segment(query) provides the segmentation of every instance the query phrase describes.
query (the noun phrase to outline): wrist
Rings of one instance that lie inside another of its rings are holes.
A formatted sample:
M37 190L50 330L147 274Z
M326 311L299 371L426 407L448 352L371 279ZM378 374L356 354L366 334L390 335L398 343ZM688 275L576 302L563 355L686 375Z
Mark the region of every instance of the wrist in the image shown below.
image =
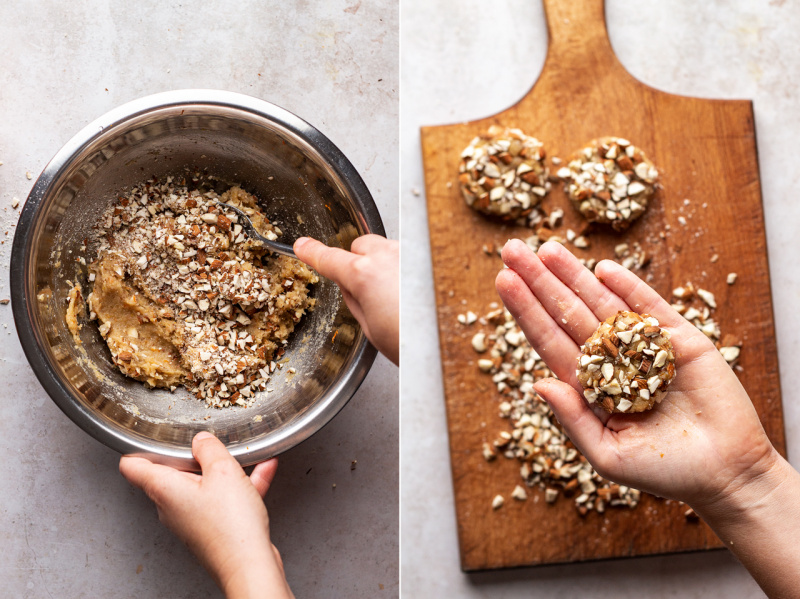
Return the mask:
M746 470L734 477L718 491L688 503L699 515L714 528L723 527L733 523L743 523L758 517L759 512L770 504L773 497L780 494L780 490L796 477L797 473L786 460L771 447L766 453Z
M247 557L239 557L228 560L221 566L218 572L218 582L221 589L227 599L249 599L265 597L281 599L292 596L282 569L270 544L255 551L249 551Z

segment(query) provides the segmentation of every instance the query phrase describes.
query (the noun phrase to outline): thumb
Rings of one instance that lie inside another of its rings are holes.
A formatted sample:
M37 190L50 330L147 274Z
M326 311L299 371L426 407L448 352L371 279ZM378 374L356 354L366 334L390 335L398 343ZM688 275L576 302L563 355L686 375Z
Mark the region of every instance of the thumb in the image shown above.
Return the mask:
M549 405L570 439L583 454L593 465L601 459L604 452L603 447L607 441L606 434L610 432L599 418L592 410L583 397L570 385L562 381L552 378L547 378L539 381L534 385L535 390Z
M256 465L250 476L250 481L256 489L261 497L264 498L275 476L278 465L278 458L271 459Z
M212 434L206 431L202 431L195 435L192 442L192 452L196 460L200 466L204 477L213 472L226 474L232 471L238 471L244 474L241 467L233 456L228 451L223 443Z
M330 247L312 238L302 237L295 241L293 248L298 258L323 276L334 281L341 287L347 287L352 274L352 266L358 255L340 248Z

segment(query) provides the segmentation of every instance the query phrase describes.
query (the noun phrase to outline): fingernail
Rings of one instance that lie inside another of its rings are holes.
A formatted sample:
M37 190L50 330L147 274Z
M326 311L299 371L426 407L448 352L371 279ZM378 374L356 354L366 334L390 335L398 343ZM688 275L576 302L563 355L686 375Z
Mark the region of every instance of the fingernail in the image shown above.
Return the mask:
M214 435L207 431L201 431L195 435L194 440L201 440L209 438L214 438Z
M296 251L303 247L310 239L307 237L301 237L294 242L294 247L295 251Z

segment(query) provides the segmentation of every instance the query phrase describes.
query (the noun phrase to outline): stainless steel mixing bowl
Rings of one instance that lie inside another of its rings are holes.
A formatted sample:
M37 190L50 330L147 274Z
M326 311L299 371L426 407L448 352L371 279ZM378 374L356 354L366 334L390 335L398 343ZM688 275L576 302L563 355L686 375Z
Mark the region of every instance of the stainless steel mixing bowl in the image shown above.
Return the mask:
M237 183L260 199L266 215L279 223L289 241L304 234L347 249L354 238L365 233L385 233L370 193L351 163L324 135L295 115L261 100L225 91L183 90L149 96L121 106L88 125L60 150L39 176L22 211L13 244L11 274L13 312L23 349L38 379L52 399L79 426L106 445L122 453L146 455L160 462L183 468L197 468L190 451L191 438L202 429L214 433L243 465L255 463L289 449L321 428L347 403L366 375L376 354L333 283L323 278L313 291L318 308L304 318L286 349L289 363L275 375L252 408L210 409L184 391L150 390L117 372L96 326L84 324L77 344L66 327L65 312L69 282L79 281L87 288L86 267L78 261L79 249L90 236L98 217L122 191L154 176L204 171L232 184Z

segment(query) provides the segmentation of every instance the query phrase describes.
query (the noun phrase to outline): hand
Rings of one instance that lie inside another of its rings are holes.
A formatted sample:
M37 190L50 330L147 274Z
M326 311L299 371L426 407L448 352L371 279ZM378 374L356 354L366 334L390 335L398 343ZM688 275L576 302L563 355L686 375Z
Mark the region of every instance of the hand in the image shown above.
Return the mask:
M561 244L546 242L535 255L521 241L509 241L501 255L508 268L497 275L496 286L504 302L536 350L560 380L545 379L534 385L537 392L547 401L570 438L603 477L659 495L682 500L692 506L742 562L770 598L795 597L800 586L800 546L795 542L800 534L800 474L772 448L746 392L712 343L639 278L613 261L601 261L592 276ZM648 412L637 414L596 414L585 401L575 373L580 346L603 320L621 310L629 310L653 315L670 334L676 353L676 375L662 402Z
M496 286L504 302L533 346L560 380L548 379L538 382L534 388L547 401L570 438L603 477L661 496L683 500L699 510L709 507L770 470L780 458L764 432L750 400L734 373L708 338L635 275L611 260L598 263L595 276L562 246L553 242L542 245L537 256L521 241L509 241L501 254L508 269L498 274ZM670 334L676 353L677 373L662 402L646 413L625 415L596 414L585 401L575 374L580 345L592 334L601 321L621 310L628 310L653 315Z
M219 440L209 433L201 432L194 437L191 451L202 469L202 475L180 471L170 467L153 463L142 457L122 456L119 471L133 485L143 490L156 505L160 521L187 544L229 599L239 597L293 597L286 581L280 556L270 541L268 516L263 500L277 469L277 460L273 459L257 465L249 478Z
M294 245L294 250L298 257L321 275L332 280L338 284L348 307L363 328L367 337L375 347L395 364L399 364L399 242L376 235L365 235L354 240L349 251L328 247L318 241L308 238L299 238Z

